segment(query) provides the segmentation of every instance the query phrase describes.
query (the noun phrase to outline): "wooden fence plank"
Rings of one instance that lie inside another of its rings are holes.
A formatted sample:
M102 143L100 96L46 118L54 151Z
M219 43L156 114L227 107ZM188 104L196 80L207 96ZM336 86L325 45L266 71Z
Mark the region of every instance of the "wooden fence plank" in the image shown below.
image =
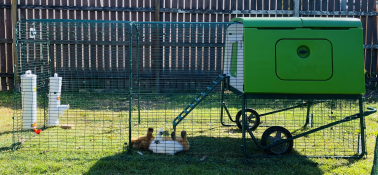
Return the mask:
M110 45L105 45L103 51L105 74L111 74L113 73L112 69L113 56L112 51L116 50ZM103 40L109 42L107 43L112 43L115 38L116 38L115 34L116 26L110 23L106 23L103 30L104 32L104 38ZM118 86L114 80L113 78L112 78L105 81L105 89L110 89ZM115 12L105 11L103 13L103 19L106 20L111 20L111 14ZM115 1L103 1L103 7L111 7L111 3Z
M118 57L117 59L118 46L109 46L110 48L109 52L110 62L110 68L109 68L111 72L112 73L116 75L117 75L117 65ZM113 42L118 40L117 32L119 29L119 24L112 24L110 25L111 29L109 38L110 37L112 39L109 39ZM117 20L117 13L119 12L110 12L109 15L110 20ZM109 3L109 7L117 7L117 2L115 1L110 1ZM114 81L113 81L110 83L117 87L119 87L118 82Z
M245 1L241 1L241 5L240 4L241 8L240 6L239 10L250 10L250 2L251 4L250 0L243 0ZM243 14L243 17L250 17L250 14ZM244 6L241 6L242 4Z
M334 10L336 11L340 11L341 9L341 5L340 0L335 0Z
M283 0L277 0L277 10L283 10L283 2L284 4ZM281 17L284 15L277 15L277 17Z
M372 43L373 39L373 17L369 17L371 16L367 17L366 32L366 44L374 44ZM372 50L370 49L366 49L365 51L366 56L365 60L366 70L370 72L371 73L375 72L376 66L377 65L372 64ZM375 1L373 0L369 0L368 3L367 11L373 11L375 3Z
M269 1L271 0L263 0L263 10L269 10ZM262 15L265 17L269 17L269 15Z
M270 6L269 10L276 10L276 6L277 0L271 0L270 1ZM270 17L277 17L277 15L270 15ZM278 0L279 1L281 0ZM281 1L282 3L282 0Z
M216 57L218 57L218 58L223 56L223 49L221 48L216 48ZM223 63L219 60L217 60L214 68L214 71L219 70L219 69L222 65ZM226 15L221 14L223 15L218 14L217 18L218 16L217 22L225 22L224 16ZM224 9L223 6L223 3L219 3L224 1L222 0L218 0L218 10L220 10ZM217 37L220 35L218 35L214 38L216 38L216 43L221 43L223 42L221 37ZM216 27L216 33L218 34L223 32L221 27Z
M263 0L257 0L257 5L256 10L263 10ZM257 17L262 17L262 15L257 15Z
M169 73L170 67L170 48L172 48L168 46L164 46L161 51L163 52L164 56L164 60L162 60L164 68L163 69L163 74L168 73ZM170 31L171 26L169 24L165 24L164 26L163 24L163 34L161 35L163 38L164 44L161 45L164 45L165 43L169 43L170 37L172 37ZM163 21L168 22L172 21L171 20L170 13L164 13ZM162 7L166 7L170 8L170 4L171 0L165 0L165 1ZM165 32L165 36L164 34ZM165 85L166 87L166 84Z
M83 44L76 44L76 71L79 72L83 72L83 62L85 57L83 56L84 46ZM84 34L85 36L84 28L83 24L80 24L76 25L76 32L75 32L77 40L83 40ZM81 13L88 13L81 10L77 10L74 14L75 15L75 19L82 19L84 18L84 14ZM84 5L82 1L76 1L76 5L81 6L83 6Z
M231 5L228 6L229 8L229 10L234 11L237 9L237 1L235 0L229 0L229 2L225 1L228 2L226 3ZM235 15L237 14L233 14L229 15L229 17L227 21L229 21L237 16ZM227 8L227 4L226 6L226 8Z
M328 0L328 11L333 12L331 11L336 11L334 10L335 0ZM327 16L330 17L335 17L333 15L331 16Z
M177 70L177 74L182 74L184 73L185 57L184 55L186 54L184 48L179 46L177 48L177 66L178 64ZM178 31L176 32L178 33L177 42L181 42L181 43L185 41L184 29L183 29L181 24L178 24L177 27ZM185 5L185 4L184 0L179 0L177 6L178 4L178 8L183 9ZM184 21L184 14L178 14L178 16L177 20L180 21ZM183 85L178 83L178 87L183 87L181 86Z
M12 23L12 9L5 9L6 13L5 12L6 23L4 29L5 27L6 33L6 39L12 39L13 37L13 33L12 28L13 30ZM13 58L13 51L12 53L13 47L12 49L13 45L12 43L8 43L10 44L6 44L7 56L6 54L7 68L7 73L13 73L14 69L13 68L14 63ZM8 84L9 90L13 90L14 88L14 77L8 77ZM5 3L11 4L11 0L6 0Z
M210 66L209 62L210 63L211 56L210 55L210 48L208 47L203 47L203 74L209 74L211 64ZM209 24L205 24L204 26L203 33L203 42L205 43L209 43L211 38L211 28ZM211 8L210 3L210 1L207 1L204 5L203 9L209 9ZM205 15L204 22L210 22L210 15Z
M216 52L217 48L209 48L209 52L210 56L209 61L209 71L211 71L215 70L217 58L216 56ZM216 27L212 27L208 30L210 30L210 34L215 34L208 38L212 41L210 42L215 42L216 38L215 35L216 31L217 31ZM216 0L212 0L210 9L212 9L216 10L217 8L217 2ZM212 22L216 22L217 20L217 15L215 14L213 15L211 15L211 17L210 21Z
M96 70L97 66L96 59L96 46L94 45L89 45L89 56L88 54L89 62L89 67L86 69L90 70L88 72L93 75L95 74L92 74L92 70ZM88 23L89 29L89 38L87 38L93 41L96 41L96 25L95 27L94 23ZM97 20L96 12L92 11L89 11L89 19L93 20ZM94 6L95 6L95 1L89 1L89 5Z
M309 9L308 4L308 0L302 0L302 11L308 11ZM305 15L307 17L310 15Z
M5 45L6 45L5 43L3 44L4 43L0 44L0 68L1 72L0 73L7 73L6 69L7 67L6 62L7 64L6 56L6 52ZM4 26L5 22L5 17L4 15L5 9L0 9L0 26ZM0 77L1 81L0 86L3 91L7 90L7 82L5 77ZM0 38L5 38L5 29L6 28L2 27L0 29Z
M348 7L347 11L350 12L354 12L354 0L348 0L347 5L348 3ZM353 15L352 17L354 17Z
M376 75L377 78L378 60L378 53L377 55L378 49L372 49L372 66L373 64L372 73L373 71ZM373 30L372 43L373 45L377 45L377 38L378 40L377 34L378 30L376 29L378 28L377 23L378 18L376 17L377 16L373 17ZM376 7L374 8L375 10L373 11L376 11Z
M315 11L320 11L321 9L321 1L319 0L314 0L315 1ZM312 1L314 1L312 0L310 0Z
M366 29L367 24L367 22L366 24L367 18L363 16L361 17L360 17L362 25L363 31L363 44L366 44L367 28ZM365 70L366 68L367 72L371 72L370 68L371 68L370 62L371 64L370 60L366 60L366 50L364 50L365 66ZM367 11L367 0L361 0L361 7L360 11ZM360 0L356 0L356 7L358 3L359 1ZM358 8L357 10L359 11Z
M77 56L76 49L78 45L76 44L70 44L72 45L68 45L68 50L67 59L66 57L68 63L67 66L69 67L67 67L70 72L76 72L77 70L77 61L78 57ZM68 37L71 40L76 40L77 30L76 26L74 23L70 23L67 25ZM67 18L70 19L75 19L75 11L73 10L68 10L67 13ZM68 5L73 6L75 5L75 0L68 0ZM75 81L75 85L72 85L70 88L78 87L77 86ZM70 90L72 90L71 88Z
M309 6L308 10L311 11L315 11L315 0L308 0L308 4Z
M172 48L171 46L171 58L172 72L173 74L177 74L178 66L177 62L179 58L177 56L177 46L173 46ZM178 34L177 30L180 30L177 28L177 24L176 23L173 27L171 32L173 37L171 38L171 42L177 42ZM171 14L171 21L176 22L177 22L177 14ZM173 0L172 3L172 8L177 8L178 6L178 5L177 1Z
M327 0L322 0L322 9L320 10L324 11L328 11L328 7L327 9L328 6L328 4Z
M257 10L257 2L255 2L259 0L251 0L251 3L250 10ZM251 17L255 17L258 15L251 15ZM289 0L285 0L287 1Z
M289 1L290 0L283 0L283 10L288 10L290 6ZM283 17L288 17L288 15L283 15Z

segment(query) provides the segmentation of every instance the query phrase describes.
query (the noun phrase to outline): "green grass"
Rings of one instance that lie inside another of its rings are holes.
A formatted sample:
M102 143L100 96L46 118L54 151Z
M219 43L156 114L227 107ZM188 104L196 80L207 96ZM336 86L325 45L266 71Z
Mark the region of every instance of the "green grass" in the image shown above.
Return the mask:
M373 155L376 138L378 131L378 118L377 114L366 117L366 141L368 154L365 158L357 160L312 158L258 158L248 159L247 163L243 165L241 147L241 134L237 127L222 127L219 123L219 106L215 103L220 100L216 96L208 98L201 108L194 110L192 114L180 124L178 130L187 129L191 148L188 152L183 152L173 156L159 155L153 154L148 151L140 151L143 155L138 154L136 149L130 154L123 153L123 145L128 139L128 103L124 100L115 100L105 101L110 97L102 96L94 96L95 100L82 96L78 99L73 96L63 97L62 104L70 104L72 109L61 119L61 123L75 123L75 129L69 130L64 130L58 127L48 128L39 135L29 132L17 132L16 139L23 138L27 139L22 148L13 152L9 150L12 143L13 112L17 117L20 112L12 108L14 102L12 93L0 92L0 150L0 173L5 174L126 174L228 174L234 173L245 174L370 174L373 162ZM356 144L355 136L360 132L356 129L356 123L346 123L331 129L308 136L295 141L295 154L302 155L351 154ZM182 96L179 101L177 97L162 96L157 99L146 95L141 104L142 109L140 125L137 121L137 112L133 112L132 117L133 136L145 134L147 126L152 126L156 129L162 127L172 132L172 120L187 104L192 98ZM265 118L265 124L275 124L284 122L292 133L298 134L309 129L301 127L305 120L303 116L304 112L302 108ZM332 116L319 117L321 113L314 112L314 124L328 123L355 111L351 110L347 112L335 109ZM262 150L258 148L248 139L248 152L255 154L264 154ZM258 112L272 111L280 105L257 108ZM229 104L230 113L235 114L238 110L238 104ZM254 133L260 137L266 127L260 127ZM375 100L365 106L377 107ZM317 148L329 142L327 149ZM321 111L325 106L320 106L313 111ZM108 104L113 101L117 101L117 104ZM343 150L339 150L340 147L347 147ZM84 103L87 99L89 103Z

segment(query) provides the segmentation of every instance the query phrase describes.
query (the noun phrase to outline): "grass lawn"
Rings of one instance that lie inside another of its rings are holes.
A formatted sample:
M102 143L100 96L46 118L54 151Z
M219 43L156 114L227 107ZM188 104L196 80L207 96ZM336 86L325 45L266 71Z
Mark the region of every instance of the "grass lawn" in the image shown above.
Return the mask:
M351 159L299 158L252 158L243 164L242 158L240 133L236 127L219 127L219 109L212 103L219 100L210 98L205 109L194 110L192 116L179 125L178 131L184 129L188 131L191 150L172 156L152 154L148 151L142 151L134 150L129 154L123 152L123 143L128 140L128 114L125 110L114 106L127 106L126 101L118 100L118 104L112 104L114 110L109 111L105 105L106 101L99 99L99 101L88 100L87 108L80 107L84 104L74 104L81 101L68 96L64 97L66 101L62 100L62 104L70 104L72 110L61 119L61 123L74 121L76 129L66 130L56 127L47 129L37 136L32 133L24 133L29 140L17 151L11 152L13 124L12 116L20 112L13 109L14 98L12 93L0 91L0 174L118 174L258 174L370 174L372 168L374 155L374 148L378 131L378 115L374 114L366 117L366 136L367 156L359 160ZM333 131L328 131L323 134L308 137L294 142L296 154L316 155L339 154L347 154L354 149L355 138L344 137L333 140L327 140L330 133L338 136L353 135L359 132L355 130L355 123L333 127ZM177 115L187 104L173 101L168 103L153 103L159 106L151 105L146 99L142 105L141 124L137 124L137 112L133 113L132 136L144 135L147 127L152 126L156 128L163 126L166 130L171 130L171 117ZM329 142L334 144L340 143L347 142L352 142L352 148L341 150L337 149L330 151L326 149L309 149L312 143L323 145ZM282 121L265 118L264 123L292 121L302 123L303 119L291 120L304 112L298 111L291 115L289 110ZM331 116L319 119L314 117L314 123L328 122L333 120ZM364 106L378 107L375 99L366 102ZM257 154L262 151L255 146L251 146L249 151ZM236 113L238 108L231 105L229 107L231 113ZM266 128L260 128L254 132L261 135ZM320 137L325 140L314 142L314 139ZM172 100L167 97L162 97L162 101ZM335 110L334 116L338 115L340 111ZM161 111L159 105L165 105ZM286 123L286 125L293 125L297 123ZM254 145L250 140L247 145ZM96 109L88 109L95 105ZM303 130L295 130L298 134ZM289 128L291 132L296 128ZM347 111L352 113L356 111Z

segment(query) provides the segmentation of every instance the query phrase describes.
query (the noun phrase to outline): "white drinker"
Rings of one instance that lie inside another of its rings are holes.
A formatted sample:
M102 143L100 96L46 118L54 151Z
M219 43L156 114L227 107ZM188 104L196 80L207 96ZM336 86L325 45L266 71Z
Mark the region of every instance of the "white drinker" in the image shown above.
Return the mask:
M36 84L37 76L38 75L32 74L31 70L27 70L24 75L21 75L21 86L22 106L22 107L23 129L32 129L36 128L36 125L32 126L32 124L36 123L37 119L37 88Z
M55 72L54 77L50 77L49 90L49 96L48 94L49 100L48 119L47 125L50 126L55 126L59 125L59 116L60 118L63 114L65 110L69 109L69 105L61 105L60 102L61 91L62 81L62 77L58 77L58 74L56 73Z

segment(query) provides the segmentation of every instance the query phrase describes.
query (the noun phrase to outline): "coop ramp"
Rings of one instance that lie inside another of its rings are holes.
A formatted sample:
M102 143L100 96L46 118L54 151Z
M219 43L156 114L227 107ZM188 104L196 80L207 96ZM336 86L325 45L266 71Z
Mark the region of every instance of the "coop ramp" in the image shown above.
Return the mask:
M206 98L211 91L224 80L227 76L224 74L222 75L220 75L213 80L194 100L175 118L173 122L173 127L175 131L177 125L195 108L198 104L202 102L204 98Z

